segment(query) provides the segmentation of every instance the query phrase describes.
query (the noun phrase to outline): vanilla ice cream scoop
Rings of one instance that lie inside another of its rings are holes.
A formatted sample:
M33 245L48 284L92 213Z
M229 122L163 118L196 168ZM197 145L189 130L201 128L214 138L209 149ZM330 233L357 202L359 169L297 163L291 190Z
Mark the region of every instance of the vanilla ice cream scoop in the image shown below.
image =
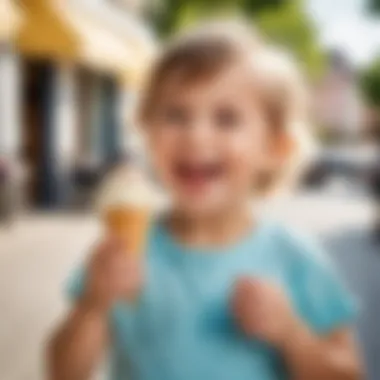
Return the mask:
M126 167L114 171L105 181L100 190L96 204L96 207L100 214L106 229L106 234L118 237L123 243L126 253L136 255L142 254L147 238L147 233L152 211L156 202L154 190L148 180L141 171L133 167Z
M151 184L144 175L141 170L133 167L124 167L113 172L106 178L101 188L96 201L96 209L102 213L112 208L118 207L132 207L149 209L153 208L156 202L156 196Z

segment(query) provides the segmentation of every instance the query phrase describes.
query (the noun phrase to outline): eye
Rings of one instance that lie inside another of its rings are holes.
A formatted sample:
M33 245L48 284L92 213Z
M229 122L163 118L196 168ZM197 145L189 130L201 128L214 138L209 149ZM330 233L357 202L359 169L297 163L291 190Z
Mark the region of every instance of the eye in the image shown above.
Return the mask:
M160 118L163 123L174 126L184 126L188 124L190 120L190 114L186 107L179 105L171 105L163 108L161 112L161 116Z
M222 107L215 111L215 125L220 128L223 129L229 129L237 127L240 124L241 120L241 116L239 112L235 109L231 107Z

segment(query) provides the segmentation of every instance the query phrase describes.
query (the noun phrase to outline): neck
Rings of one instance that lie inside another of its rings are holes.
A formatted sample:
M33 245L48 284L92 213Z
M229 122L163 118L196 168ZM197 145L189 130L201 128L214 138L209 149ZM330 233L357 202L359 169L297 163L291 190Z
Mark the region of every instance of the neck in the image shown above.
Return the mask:
M188 245L197 246L203 246L221 245L231 243L235 241L245 234L252 226L252 212L248 202L243 203L215 213L196 215L192 215L182 211L174 209L170 214L168 220L168 225L173 234L181 241Z

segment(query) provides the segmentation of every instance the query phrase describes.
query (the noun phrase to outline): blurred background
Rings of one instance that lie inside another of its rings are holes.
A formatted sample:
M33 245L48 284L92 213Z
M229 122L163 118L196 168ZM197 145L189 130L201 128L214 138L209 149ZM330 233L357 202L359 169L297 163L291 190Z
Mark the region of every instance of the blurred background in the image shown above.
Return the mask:
M273 41L288 48L298 59L310 85L313 124L311 128L320 144L320 150L306 172L296 193L271 200L270 209L277 217L321 238L358 300L360 311L357 327L369 380L380 380L380 328L378 322L380 311L380 68L380 0L371 0L60 0L0 0L0 352L0 379L5 380L35 380L43 378L43 346L51 329L67 307L63 294L63 283L69 272L84 256L100 231L90 206L92 195L103 175L128 155L139 153L141 146L132 115L147 68L162 42L177 32L205 18L243 15Z

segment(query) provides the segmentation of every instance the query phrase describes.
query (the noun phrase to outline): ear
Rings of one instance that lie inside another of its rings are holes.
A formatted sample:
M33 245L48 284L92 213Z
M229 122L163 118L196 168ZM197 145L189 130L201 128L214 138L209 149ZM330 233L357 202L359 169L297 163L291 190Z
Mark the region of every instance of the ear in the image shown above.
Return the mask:
M289 159L295 152L297 148L297 144L294 136L290 133L286 131L281 131L275 136L272 147L272 152L277 162L282 162Z

